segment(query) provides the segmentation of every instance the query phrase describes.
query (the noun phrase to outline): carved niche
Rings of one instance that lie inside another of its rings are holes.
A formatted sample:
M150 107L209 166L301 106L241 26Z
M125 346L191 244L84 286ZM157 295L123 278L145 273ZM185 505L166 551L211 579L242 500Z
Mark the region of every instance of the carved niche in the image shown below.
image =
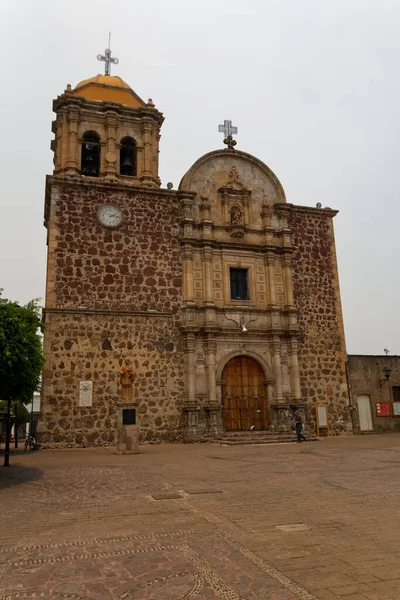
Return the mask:
M235 166L231 166L226 182L219 190L222 211L223 223L233 238L242 238L249 223L249 203L251 195L251 190L245 187L241 181L239 174Z

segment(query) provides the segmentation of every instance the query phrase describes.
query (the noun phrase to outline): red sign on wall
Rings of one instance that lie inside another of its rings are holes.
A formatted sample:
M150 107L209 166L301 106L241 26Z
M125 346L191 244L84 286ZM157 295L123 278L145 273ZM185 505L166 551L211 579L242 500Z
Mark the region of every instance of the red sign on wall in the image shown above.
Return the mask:
M378 402L380 403L376 403L376 415L379 416L390 416L390 406L389 402Z

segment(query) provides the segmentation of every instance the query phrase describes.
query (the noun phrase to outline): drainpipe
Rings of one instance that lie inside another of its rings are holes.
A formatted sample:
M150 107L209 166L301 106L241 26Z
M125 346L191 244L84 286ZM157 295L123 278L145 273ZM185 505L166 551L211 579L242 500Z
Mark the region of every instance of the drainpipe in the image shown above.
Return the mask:
M349 399L348 410L350 414L351 418L353 434L354 434L355 427L354 420L354 412L355 408L352 402L352 396L350 379L349 370L349 361L348 357L346 357L345 366L346 376L348 391Z

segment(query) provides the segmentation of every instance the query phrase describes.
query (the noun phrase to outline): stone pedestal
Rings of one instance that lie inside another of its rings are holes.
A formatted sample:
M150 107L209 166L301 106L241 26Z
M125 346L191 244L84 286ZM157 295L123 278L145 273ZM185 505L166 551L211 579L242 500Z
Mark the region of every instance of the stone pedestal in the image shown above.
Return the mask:
M289 405L284 403L276 403L271 406L270 414L271 422L271 430L281 433L287 432L291 430L294 422L292 412Z
M222 405L218 404L214 404L205 406L205 410L207 425L207 430L208 434L212 437L219 437L224 434L224 430L222 424Z
M138 412L137 410L138 404L133 402L120 402L117 406L118 419L117 440L117 454L135 454L139 453L139 427L137 423L138 416Z

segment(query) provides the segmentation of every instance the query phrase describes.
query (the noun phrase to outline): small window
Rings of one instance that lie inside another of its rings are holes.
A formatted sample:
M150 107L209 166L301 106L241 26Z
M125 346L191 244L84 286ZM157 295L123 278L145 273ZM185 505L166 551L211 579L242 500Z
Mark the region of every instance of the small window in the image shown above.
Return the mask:
M400 386L393 386L392 389L393 398L393 402L400 402Z
M134 138L126 137L121 140L120 157L120 174L126 176L136 176L136 144Z
M100 169L100 137L94 132L87 132L83 137L82 143L81 166L81 175L87 176L98 177Z
M248 274L248 269L238 269L230 268L230 276L231 298L233 300L248 300L248 280L247 282Z

